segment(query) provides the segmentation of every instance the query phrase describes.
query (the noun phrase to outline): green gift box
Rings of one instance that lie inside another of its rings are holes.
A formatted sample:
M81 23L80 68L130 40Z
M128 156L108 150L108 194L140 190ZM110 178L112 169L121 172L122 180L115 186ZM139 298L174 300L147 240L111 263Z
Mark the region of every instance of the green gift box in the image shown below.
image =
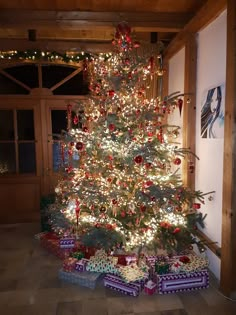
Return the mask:
M82 260L80 259L84 258L84 253L80 252L73 252L73 254L72 252L70 256L79 260Z
M155 265L155 272L158 274L165 274L169 273L169 267L170 267L168 263L166 262L156 262Z

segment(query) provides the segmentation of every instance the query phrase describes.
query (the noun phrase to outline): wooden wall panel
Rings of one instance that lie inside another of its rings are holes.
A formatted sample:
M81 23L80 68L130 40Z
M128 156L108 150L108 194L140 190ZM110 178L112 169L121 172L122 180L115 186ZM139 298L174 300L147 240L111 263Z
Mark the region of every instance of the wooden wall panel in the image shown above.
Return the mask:
M26 183L23 181L20 183L0 183L0 209L1 207L0 216L0 223L6 223L25 222L38 221L40 216L40 187L39 182L30 182Z

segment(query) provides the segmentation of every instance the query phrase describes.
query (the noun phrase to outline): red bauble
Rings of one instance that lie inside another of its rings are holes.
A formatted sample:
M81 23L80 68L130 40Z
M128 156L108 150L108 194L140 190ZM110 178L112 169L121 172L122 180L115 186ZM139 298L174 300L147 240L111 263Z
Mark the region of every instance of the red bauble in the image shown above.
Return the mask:
M140 46L140 42L136 41L134 41L133 46L135 48L139 48Z
M134 159L135 163L140 164L143 162L143 157L140 155L136 156Z
M175 165L180 165L181 163L181 159L179 158L175 158L173 162L174 162Z
M88 128L87 127L83 127L82 131L83 129L83 132L88 132Z
M76 144L76 148L79 152L80 151L84 149L84 144L81 142L77 142Z
M177 234L178 233L182 230L181 229L177 227L177 228L174 229L173 234Z
M148 169L152 167L152 163L149 162L145 164L146 169Z
M201 204L199 203L193 203L192 207L195 209L200 209L201 208Z
M113 90L109 90L108 93L109 96L112 97L115 95L115 91Z
M74 146L74 142L70 142L70 146Z
M131 33L131 29L127 22L122 22L118 24L116 30L117 33L119 34L119 33L123 35L125 35L126 33L126 35Z
M76 126L77 123L78 125L79 119L76 115L73 120L73 122Z
M121 211L120 215L121 213L121 217L125 217L126 215L125 211Z
M145 186L148 187L152 185L153 185L153 181L149 180L147 182L146 180Z
M113 199L112 202L113 206L114 205L118 203L116 199Z
M143 212L147 211L146 210L146 206L145 205L141 205L140 207L140 211Z
M115 126L112 122L110 125L109 123L109 129L111 132L115 130L116 127Z

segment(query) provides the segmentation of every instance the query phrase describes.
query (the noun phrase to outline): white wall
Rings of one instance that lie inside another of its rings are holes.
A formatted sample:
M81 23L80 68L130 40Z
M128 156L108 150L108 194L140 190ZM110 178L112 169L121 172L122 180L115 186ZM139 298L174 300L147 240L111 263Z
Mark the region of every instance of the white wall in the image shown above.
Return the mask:
M205 139L201 138L201 112L202 100L208 89L215 87L219 85L225 84L226 64L226 11L198 34L197 82L196 109L196 153L200 160L196 162L196 168L195 172L196 180L196 189L205 192L215 191L215 194L211 195L213 199L211 202L206 195L205 201L205 205L202 206L201 211L208 216L205 221L206 225L204 233L221 246L222 209L222 192L223 170L223 137L218 139ZM177 91L184 92L184 66L185 50L183 49L170 59L169 66L169 94ZM209 250L205 251L210 261L210 268L217 278L220 279L220 259ZM182 127L182 117L180 117L178 108L168 116L168 123L178 125ZM224 101L224 89L222 97Z
M205 204L202 208L202 212L207 213L206 224L204 232L207 235L214 241L218 242L221 247L222 206L222 192L223 170L223 138L212 139L208 138L201 138L201 108L204 102L204 97L209 89L225 83L226 67L226 11L215 20L198 34L198 47L197 70L196 121L196 153L200 160L196 165L196 190L200 190L204 192L215 191L212 202L205 198ZM211 251L206 251L210 261L210 268L217 278L220 279L220 260ZM224 89L222 99L224 102Z

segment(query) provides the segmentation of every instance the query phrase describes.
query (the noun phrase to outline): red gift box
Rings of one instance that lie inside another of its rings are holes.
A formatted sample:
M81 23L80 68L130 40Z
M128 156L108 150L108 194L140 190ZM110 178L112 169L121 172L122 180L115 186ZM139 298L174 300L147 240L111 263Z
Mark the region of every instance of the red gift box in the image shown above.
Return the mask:
M149 295L153 295L156 291L157 287L157 284L150 280L144 285L144 292Z
M76 264L78 260L76 258L70 257L66 259L63 262L63 270L67 272L71 272L75 270Z

